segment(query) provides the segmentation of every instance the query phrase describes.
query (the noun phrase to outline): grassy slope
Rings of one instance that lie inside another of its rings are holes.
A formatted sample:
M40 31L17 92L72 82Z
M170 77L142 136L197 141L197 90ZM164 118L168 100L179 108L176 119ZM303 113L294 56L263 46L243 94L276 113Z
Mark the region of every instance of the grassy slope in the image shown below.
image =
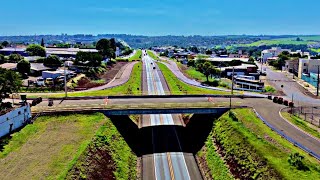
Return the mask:
M168 84L170 90L172 94L186 94L184 93L191 94L229 94L229 92L225 92L221 91L204 89L188 85L180 81L164 64L160 63L158 63L158 65L164 76Z
M73 168L68 174L67 179L73 179L79 177L79 176L89 178L102 178L101 176L97 176L97 172L102 171L101 175L105 174L102 172L108 170L114 171L112 176L116 179L136 179L137 175L137 167L136 169L137 156L132 152L130 148L116 128L111 121L112 120L107 119L106 123L100 128L93 141L89 146L87 150L80 158ZM102 159L106 158L106 152L110 155L114 165L106 160L101 162L101 158ZM107 167L108 169L101 170L101 165L103 169ZM92 164L91 162L96 162L96 164ZM105 165L106 162L109 165Z
M102 124L103 116L100 114L95 114L91 115L78 115L43 117L38 118L35 123L27 126L19 132L15 133L9 143L0 154L0 169L1 167L0 177L4 177L7 179L58 179L63 178L84 151L97 130Z
M283 117L285 118L303 130L314 136L318 138L320 138L320 134L317 130L312 128L313 127L308 126L308 123L298 117L294 116L292 116L288 113L282 112Z
M318 53L320 53L320 49L318 49L312 48L311 51Z
M224 149L225 154L225 159L230 160L234 163L238 164L236 170L242 172L242 178L257 177L264 177L268 179L276 178L293 179L320 179L320 170L318 162L300 149L294 146L274 132L272 131L258 119L252 111L248 109L240 109L234 111L239 121L240 122L234 121L226 114L219 119L215 124L213 133L219 143ZM300 171L291 166L290 165L287 160L291 152L298 152L305 156L305 161L310 170L308 171Z
M160 60L160 58L155 54L151 51L149 50L147 50L147 53L152 59L156 60Z
M130 56L129 61L137 60L141 61L142 57L141 59L142 55L142 50L140 49L138 49L135 54L131 57Z
M102 96L115 95L134 94L141 94L140 88L141 86L141 80L140 82L141 77L142 65L139 61L139 63L135 64L133 68L132 73L128 82L120 86L109 89L96 91L82 92L72 92L68 93L68 97L72 97L91 96ZM40 97L47 97L51 98L55 97L56 98L60 97L64 97L64 93L56 93L58 94L43 95ZM31 97L33 96L29 96L27 97Z

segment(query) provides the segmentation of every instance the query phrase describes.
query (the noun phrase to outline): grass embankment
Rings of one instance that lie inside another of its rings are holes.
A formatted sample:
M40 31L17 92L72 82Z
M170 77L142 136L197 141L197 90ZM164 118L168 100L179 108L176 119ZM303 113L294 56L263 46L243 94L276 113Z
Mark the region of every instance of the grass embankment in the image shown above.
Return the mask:
M185 66L180 63L177 63L177 64L180 68L180 70L184 72L186 75L192 79L194 79L202 83L207 83L207 79L205 75L202 73L198 71L193 67L187 67L187 69L185 70L182 69L186 69L181 66ZM230 83L231 85L231 80L222 79L220 80L215 78L211 78L211 76L210 75L208 79L210 83L211 82L216 81L218 82L218 87L225 88L230 88L229 85Z
M288 113L287 112L283 112L281 113L284 118L288 120L292 123L308 133L318 138L320 138L320 134L318 130L314 129L317 127L313 128L311 127L314 125L312 125L300 118L296 116L292 116Z
M135 51L137 52L132 56L129 58L129 61L141 61L142 59L142 51L143 50L139 49Z
M151 51L149 50L147 50L147 54L153 59L156 60L160 60L159 56L158 56Z
M89 144L95 133L103 123L104 116L100 114L94 114L92 115L78 115L41 117L33 124L28 125L19 132L15 133L10 141L0 153L0 175L1 179L63 179Z
M141 79L142 63L140 62L136 64L135 64L132 71L130 78L128 82L124 84L110 89L94 91L82 92L72 92L68 93L68 97L74 97L93 96L102 96L115 95L119 95L132 94L137 95L141 94ZM55 93L57 94L40 95L41 97L46 98L60 98L64 97L64 93ZM34 96L30 95L27 97L40 97L38 96Z
M227 113L217 120L215 121L211 136L209 136L206 145L207 149L211 148L213 142L218 149L217 152L223 155L223 157L229 166L230 170L235 178L244 179L320 179L320 171L319 162L303 151L293 145L266 126L260 119L258 119L253 111L249 109L237 109L239 110L234 110L231 116ZM210 155L210 152L206 152L208 166L211 167L211 172L214 176L215 172L221 168L221 159L216 158L217 154ZM305 157L303 161L304 170L300 170L290 164L288 160L291 154L298 153Z
M113 124L111 120L107 119L106 122L99 130L85 152L81 156L72 169L68 174L66 179L77 179L81 178L86 179L137 179L137 156L132 152L130 148L116 128Z
M166 80L169 87L171 93L174 94L231 94L228 92L220 91L216 90L212 90L200 88L193 86L187 84L179 80L164 64L160 63L158 63L158 65L164 76Z

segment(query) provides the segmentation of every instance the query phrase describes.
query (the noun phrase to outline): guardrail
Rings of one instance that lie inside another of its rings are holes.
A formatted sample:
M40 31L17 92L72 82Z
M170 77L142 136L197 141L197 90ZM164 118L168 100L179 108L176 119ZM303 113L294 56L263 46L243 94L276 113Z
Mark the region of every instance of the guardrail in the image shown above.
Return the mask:
M265 120L254 108L255 115L256 114L264 123L265 124L274 131L278 133L281 136L293 144L293 145L298 147L306 152L320 161L320 155L317 154L308 148L299 143L290 137L286 135L281 131L276 128Z

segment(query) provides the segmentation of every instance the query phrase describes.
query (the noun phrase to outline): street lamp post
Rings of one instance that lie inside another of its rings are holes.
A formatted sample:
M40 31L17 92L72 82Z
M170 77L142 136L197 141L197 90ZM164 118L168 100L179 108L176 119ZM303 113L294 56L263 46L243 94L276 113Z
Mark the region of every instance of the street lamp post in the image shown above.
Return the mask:
M65 92L65 98L67 98L67 78L66 75L67 77L66 70L66 62L64 62L64 78Z

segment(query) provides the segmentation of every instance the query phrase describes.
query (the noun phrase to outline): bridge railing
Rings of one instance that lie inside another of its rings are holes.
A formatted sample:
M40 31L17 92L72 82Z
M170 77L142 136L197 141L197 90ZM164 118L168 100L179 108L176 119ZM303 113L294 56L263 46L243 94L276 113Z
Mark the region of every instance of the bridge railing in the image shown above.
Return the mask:
M198 103L153 103L131 104L115 104L111 105L101 104L88 104L70 105L66 105L50 106L52 107L46 106L35 106L31 108L32 113L47 112L71 111L81 110L85 111L100 110L121 110L142 109L173 109L190 108L188 109L195 108L218 108L229 107L229 104L226 102L219 102L215 103L207 102L202 102Z

